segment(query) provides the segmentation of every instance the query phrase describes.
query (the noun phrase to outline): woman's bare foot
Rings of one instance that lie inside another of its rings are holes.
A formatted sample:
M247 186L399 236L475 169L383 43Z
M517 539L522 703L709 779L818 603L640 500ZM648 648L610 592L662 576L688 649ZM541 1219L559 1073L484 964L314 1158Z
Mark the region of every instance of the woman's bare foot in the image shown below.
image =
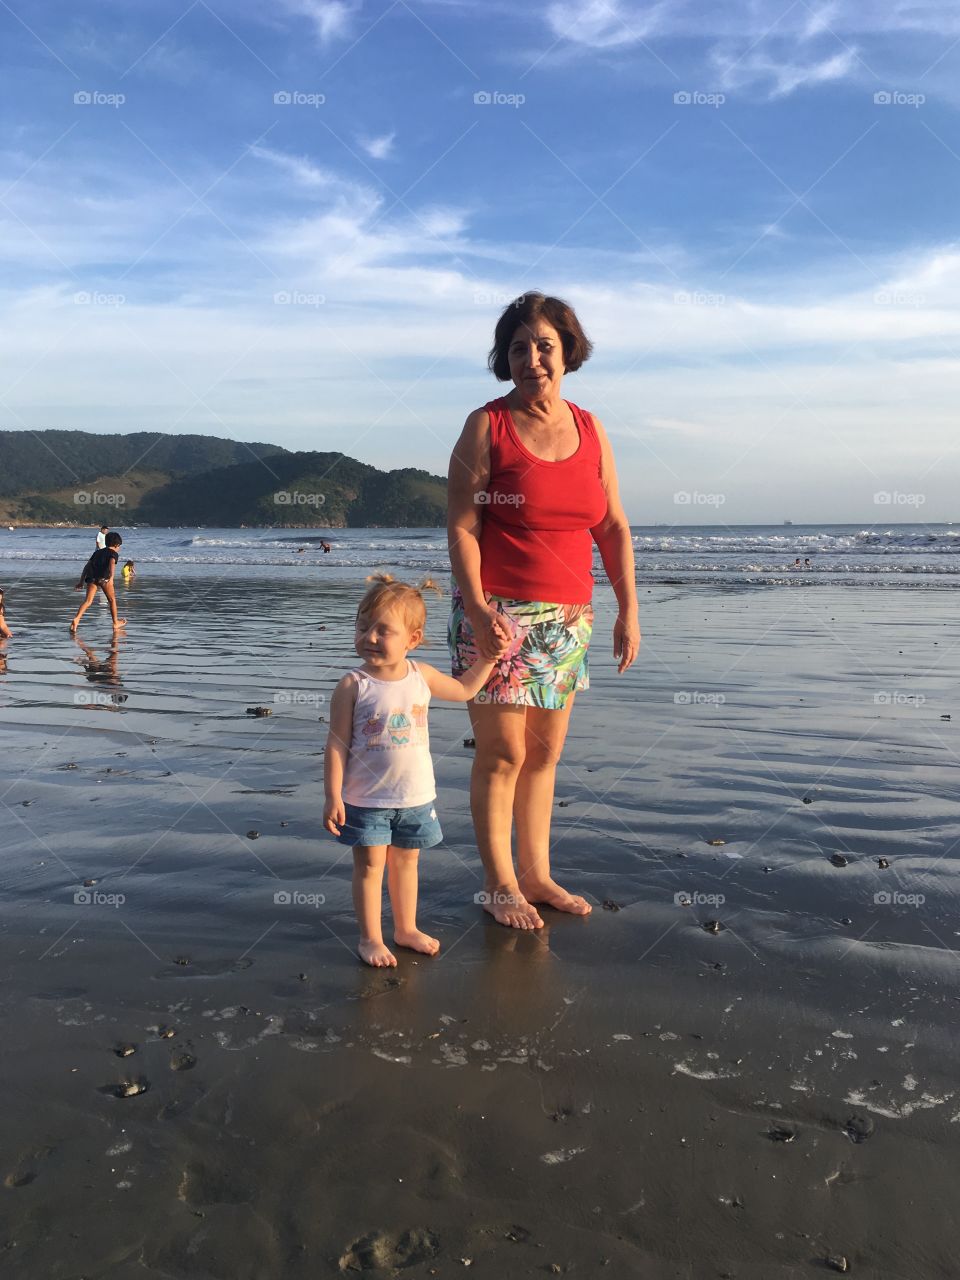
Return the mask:
M360 941L358 945L358 954L365 963L373 967L395 967L398 961L382 941L365 940Z
M477 899L483 907L499 924L516 929L538 929L543 927L543 920L536 910L520 891L518 884L502 885L485 890L482 894L477 895Z
M530 902L547 905L556 910L584 916L589 915L593 908L582 896L572 894L560 886L551 878L534 886L528 886L527 896Z
M434 955L438 953L441 945L439 940L417 929L406 931L395 931L393 936L396 945L411 949L429 955Z

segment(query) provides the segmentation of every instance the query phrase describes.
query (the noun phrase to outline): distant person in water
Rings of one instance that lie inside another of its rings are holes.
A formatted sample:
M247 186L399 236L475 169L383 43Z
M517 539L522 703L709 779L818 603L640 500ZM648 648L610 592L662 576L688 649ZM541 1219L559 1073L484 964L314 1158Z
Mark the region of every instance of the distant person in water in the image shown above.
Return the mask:
M0 638L11 638L12 634L7 623L5 615L4 596L4 591L0 587Z
M119 619L117 613L115 590L113 579L119 557L117 549L122 545L122 538L118 532L108 532L105 537L105 547L95 551L81 572L81 583L86 593L85 597L70 625L70 634L75 634L81 619L95 597L98 589L102 591L108 603L115 632L126 625L126 619Z
M320 544L323 553L331 553L331 545L326 541L321 539Z
M812 566L810 558L804 558L804 568L811 568Z
M121 573L124 580L127 581L131 580L136 574L136 570L134 562L131 560L127 560L122 567Z
M795 569L799 569L802 567L800 558L798 556L795 560L793 567Z

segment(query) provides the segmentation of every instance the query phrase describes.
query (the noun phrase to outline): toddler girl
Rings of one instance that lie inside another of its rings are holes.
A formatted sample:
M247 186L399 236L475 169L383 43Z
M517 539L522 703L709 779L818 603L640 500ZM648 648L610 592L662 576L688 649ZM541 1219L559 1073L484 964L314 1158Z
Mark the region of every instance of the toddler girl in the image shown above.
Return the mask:
M428 579L418 588L378 573L360 603L355 626L355 647L362 664L339 680L332 697L324 770L325 792L324 826L343 843L354 846L353 898L360 932L359 955L369 966L396 966L396 959L383 940L381 925L382 880L386 866L396 944L433 956L440 950L440 942L416 928L419 851L443 840L434 805L436 794L427 727L427 710L431 695L447 701L465 702L474 697L490 676L494 663L482 658L456 679L406 656L423 641L426 613L422 591L439 589Z

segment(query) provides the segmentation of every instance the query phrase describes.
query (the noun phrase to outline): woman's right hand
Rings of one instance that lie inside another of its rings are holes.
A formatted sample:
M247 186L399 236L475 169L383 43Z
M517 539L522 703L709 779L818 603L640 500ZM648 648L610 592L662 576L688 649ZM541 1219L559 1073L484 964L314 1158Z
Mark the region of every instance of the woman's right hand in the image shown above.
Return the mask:
M475 640L477 648L481 656L489 660L497 660L509 647L512 637L503 616L488 604L469 613L468 618Z

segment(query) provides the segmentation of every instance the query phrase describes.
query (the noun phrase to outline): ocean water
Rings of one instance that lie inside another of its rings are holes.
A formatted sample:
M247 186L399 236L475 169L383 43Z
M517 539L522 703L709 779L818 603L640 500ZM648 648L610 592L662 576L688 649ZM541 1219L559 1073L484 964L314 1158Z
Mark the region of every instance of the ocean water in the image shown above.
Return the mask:
M778 526L632 526L638 583L741 586L954 587L960 579L960 525L891 524L877 525L838 524ZM124 539L122 559L133 558L144 573L185 577L214 571L218 577L259 577L292 573L323 574L326 579L355 580L359 571L381 568L402 575L449 575L446 535L442 529L396 529L358 528L323 530L180 528L124 528L120 526ZM37 573L70 575L84 563L94 543L93 530L57 528L0 529L0 586ZM595 552L595 573L598 583L606 581L602 566ZM323 539L332 545L331 553L322 552Z

